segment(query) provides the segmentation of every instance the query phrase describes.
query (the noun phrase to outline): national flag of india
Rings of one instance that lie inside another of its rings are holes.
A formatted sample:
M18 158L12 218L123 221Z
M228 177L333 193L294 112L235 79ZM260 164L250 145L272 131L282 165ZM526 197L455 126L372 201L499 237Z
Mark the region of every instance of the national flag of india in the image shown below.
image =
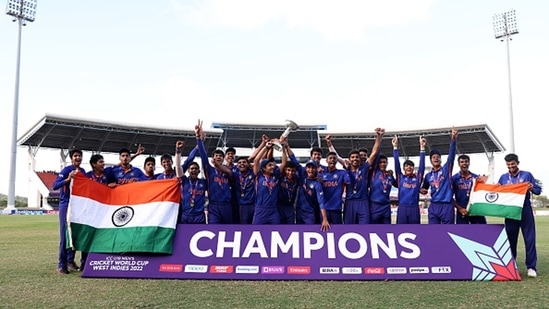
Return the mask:
M475 181L470 196L468 210L470 216L490 216L521 220L522 214L522 208L525 200L525 196L528 190L528 183L510 184L504 185L479 183Z
M177 179L145 181L130 183L112 188L89 179L80 173L73 179L71 186L71 194L67 218L70 244L73 248L82 252L113 253L144 252L172 254L172 240L175 233L180 197L179 185Z

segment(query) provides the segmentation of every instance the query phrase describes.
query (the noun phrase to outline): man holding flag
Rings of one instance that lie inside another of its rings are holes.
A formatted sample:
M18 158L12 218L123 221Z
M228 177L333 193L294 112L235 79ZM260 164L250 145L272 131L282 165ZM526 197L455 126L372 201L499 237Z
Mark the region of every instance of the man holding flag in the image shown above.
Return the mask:
M518 169L519 161L517 154L509 154L504 157L509 172L500 176L498 183L501 185L528 183L528 190L526 193L522 209L522 216L520 220L505 218L505 226L513 256L516 260L517 252L517 245L519 231L521 228L525 245L526 255L526 265L528 269L528 277L537 277L537 271L536 266L537 260L536 241L535 222L530 200L531 193L537 195L541 194L542 189L537 183L534 176L529 172Z

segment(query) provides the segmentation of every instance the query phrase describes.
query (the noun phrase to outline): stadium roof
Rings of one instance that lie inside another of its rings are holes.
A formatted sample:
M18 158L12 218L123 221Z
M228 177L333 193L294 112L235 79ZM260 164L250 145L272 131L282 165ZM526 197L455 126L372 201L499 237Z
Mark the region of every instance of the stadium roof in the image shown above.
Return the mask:
M176 140L186 140L183 150L183 154L187 154L196 146L194 129L185 129L153 127L122 123L107 123L96 120L80 118L60 116L48 114L39 121L18 140L18 145L27 145L37 150L42 147L68 150L76 148L86 151L90 151L98 153L118 153L120 149L125 148L135 151L140 143L145 147L145 154L154 155L160 155L164 153L174 153ZM222 132L218 130L205 130L206 136L204 143L208 150L215 149Z
M262 135L265 134L270 138L278 138L286 130L285 126L281 125L239 124L221 123L212 123L212 128L219 129L223 131L217 147L252 148L257 147L260 143L262 139ZM290 144L292 148L300 149L304 148L309 149L320 146L319 132L326 129L326 125L300 125L299 130L290 133L289 138Z
M391 140L394 135L398 136L399 140L399 154L403 157L414 157L419 156L419 137L424 136L427 142L426 149L427 153L433 149L439 149L442 154L448 154L452 126L447 128L401 131L386 131L381 146L381 152L389 157L392 157L393 148ZM505 149L494 134L486 124L456 127L458 131L457 148L456 154L485 154L490 155L494 153L506 151ZM319 132L319 136L323 143L323 149L327 152L327 147L325 143L325 137L331 134L333 144L340 156L346 157L351 150L361 148L367 148L370 152L376 137L376 132L366 133L337 133Z
M18 144L31 147L35 153L42 147L67 150L76 148L97 153L101 152L116 153L122 148L136 149L138 144L145 146L145 155L160 155L164 153L173 153L176 140L183 139L187 141L182 154L187 155L195 145L194 129L187 129L157 126L153 127L124 123L108 123L96 120L47 114L18 139ZM223 123L213 123L211 129L205 129L206 134L205 145L209 154L215 149L228 147L243 148L252 148L258 145L263 134L271 137L278 137L285 129L284 125L237 124ZM364 147L370 150L375 139L375 133L328 133L326 125L302 125L297 132L290 133L289 140L293 149L310 149L314 147L321 147L327 153L325 138L328 134L332 135L332 142L341 156L346 157L350 150ZM381 152L390 157L392 153L391 139L395 135L399 136L400 155L404 157L419 156L418 136L424 135L427 140L427 151L437 148L444 154L448 154L451 127L435 129L385 132ZM487 125L455 127L459 132L457 147L457 153L464 154L503 152L505 149Z

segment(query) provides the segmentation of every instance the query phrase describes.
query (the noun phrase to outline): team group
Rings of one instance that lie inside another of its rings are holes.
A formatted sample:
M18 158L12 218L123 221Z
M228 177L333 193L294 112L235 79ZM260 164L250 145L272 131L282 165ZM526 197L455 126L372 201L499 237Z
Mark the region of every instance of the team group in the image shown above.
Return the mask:
M249 157L235 157L235 149L229 148L225 153L218 149L213 152L210 163L203 141L204 133L201 120L195 127L196 145L183 163L181 153L184 141L176 141L174 161L169 153L161 156L162 173L154 174L155 160L151 156L145 160L144 172L129 163L142 149L132 156L129 149L120 149L120 163L112 167L105 167L104 158L97 153L90 158L91 171L86 174L90 179L112 187L136 181L179 178L181 197L178 223L190 224L319 224L322 231L327 231L331 224L391 224L391 210L390 191L393 186L398 188L398 206L396 224L421 224L420 195L430 193L431 198L428 213L428 224L486 224L486 217L468 216L467 205L474 178L484 182L485 178L469 171L469 157L465 154L458 157L459 173L453 174L458 132L452 128L447 161L442 165L441 152L434 148L429 154L432 170L425 174L425 138L419 137L420 158L417 172L413 161L405 160L401 169L398 148L398 137L392 137L394 165L394 171L387 169L388 157L378 152L385 130L380 128L375 129L376 137L371 153L364 149L350 151L347 159L342 159L332 145L330 135L325 139L330 150L326 157L326 165L321 164L322 152L321 148L312 148L309 159L303 167L292 151L288 139L283 136L272 139L263 134L261 143ZM498 182L502 185L527 181L531 186L524 203L522 220L505 219L505 224L512 252L515 257L519 231L522 229L526 247L526 264L530 275L536 276L535 224L530 201L530 193L540 194L541 190L532 174L518 169L518 157L514 154L508 154L505 159L509 172L501 176ZM73 149L70 154L72 164L61 171L53 186L54 190L60 189L60 234L61 238L59 268L66 269L74 265L74 254L64 249L67 210L70 194L69 189L70 181L77 172L86 173L81 167L82 151ZM274 147L282 151L282 162L278 166L273 157ZM195 160L196 154L200 156L205 179L200 177L201 167ZM204 211L207 204L207 219ZM345 168L339 168L338 163Z

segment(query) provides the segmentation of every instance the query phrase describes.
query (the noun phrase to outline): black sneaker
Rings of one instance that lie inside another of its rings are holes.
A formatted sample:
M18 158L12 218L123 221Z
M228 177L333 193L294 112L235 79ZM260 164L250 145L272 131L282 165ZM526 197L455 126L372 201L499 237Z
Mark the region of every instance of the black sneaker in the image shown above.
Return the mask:
M61 275L68 274L70 273L68 269L67 268L59 267L61 268L57 268L56 271L57 274L63 274Z
M75 272L80 270L79 266L74 263L69 263L67 264L67 268L69 271L73 271Z

